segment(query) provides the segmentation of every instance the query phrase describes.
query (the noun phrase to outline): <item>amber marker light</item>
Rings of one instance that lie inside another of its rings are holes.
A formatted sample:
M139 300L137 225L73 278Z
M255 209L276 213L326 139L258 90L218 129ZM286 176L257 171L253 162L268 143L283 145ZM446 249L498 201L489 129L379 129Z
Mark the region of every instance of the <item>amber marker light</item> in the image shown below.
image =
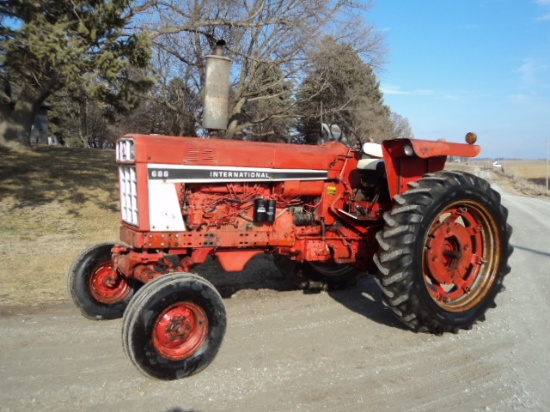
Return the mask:
M465 137L466 142L469 144L474 144L477 140L477 136L476 134L472 132L468 132Z

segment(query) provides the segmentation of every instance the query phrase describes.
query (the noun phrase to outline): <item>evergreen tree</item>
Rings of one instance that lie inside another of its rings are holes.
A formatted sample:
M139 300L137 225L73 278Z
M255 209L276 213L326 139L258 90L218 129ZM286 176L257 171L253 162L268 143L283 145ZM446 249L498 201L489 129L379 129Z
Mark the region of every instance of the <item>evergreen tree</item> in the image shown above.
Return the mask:
M293 102L292 95L294 91L291 82L285 78L285 74L277 64L272 63L260 63L254 71L254 75L251 80L246 94L247 100L241 112L230 120L230 123L238 119L240 124L245 123L251 125L245 129L241 133L245 139L257 141L269 141L288 142L294 125L293 117L289 115Z
M390 117L390 109L384 104L379 82L371 66L366 63L351 45L339 42L331 37L326 37L318 50L311 58L312 63L302 84L297 95L298 112L300 116L297 129L304 137L306 143L315 144L321 136L321 116L323 123L336 124L341 128L348 141L367 140L380 141L394 137L392 123Z
M17 141L23 145L29 146L31 126L36 112L49 96L66 87L71 87L79 101L93 99L108 114L128 111L137 105L136 91L145 91L150 85L150 81L136 74L135 68L147 67L150 56L150 42L146 33L129 33L124 31L131 18L130 0L0 0L0 144L5 144L9 141Z

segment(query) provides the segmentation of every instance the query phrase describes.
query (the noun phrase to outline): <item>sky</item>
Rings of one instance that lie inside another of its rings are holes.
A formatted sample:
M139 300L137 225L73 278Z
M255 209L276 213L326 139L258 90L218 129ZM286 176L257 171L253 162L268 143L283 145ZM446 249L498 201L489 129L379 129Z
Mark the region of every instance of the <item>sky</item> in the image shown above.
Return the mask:
M385 37L389 52L384 70L378 73L385 102L393 111L408 119L416 138L434 140L442 138L455 142L463 142L465 134L470 131L475 132L483 149L480 157L497 158L546 159L550 140L550 0L376 0L376 6L365 16Z

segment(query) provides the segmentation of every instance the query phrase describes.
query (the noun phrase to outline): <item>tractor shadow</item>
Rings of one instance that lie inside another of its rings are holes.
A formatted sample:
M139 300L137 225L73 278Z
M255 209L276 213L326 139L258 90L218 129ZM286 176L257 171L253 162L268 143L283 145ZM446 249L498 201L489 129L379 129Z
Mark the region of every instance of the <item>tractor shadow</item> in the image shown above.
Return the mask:
M271 256L260 254L253 258L242 272L226 272L214 259L210 258L205 263L194 268L193 271L205 278L213 284L224 299L234 298L240 293L245 292L250 296L254 296L247 292L261 291L266 289L278 292L284 292L302 290L296 283L283 276L279 270L274 264ZM366 318L383 325L400 329L407 330L396 318L391 310L384 305L381 291L373 275L363 275L354 286L343 289L323 291L313 289L303 290L304 294L326 293L337 302L346 308Z
M382 292L375 279L375 275L367 275L361 277L355 285L345 289L330 291L328 293L334 300L348 309L377 323L403 330L408 330L402 323L398 321L390 309L383 302Z
M512 245L514 248L515 249L524 251L539 255L545 256L549 256L550 258L550 253L547 253L547 252L534 249L521 246L517 245Z
M264 254L259 254L252 258L243 271L239 272L226 272L214 258L209 257L206 262L193 268L192 271L203 277L213 284L224 299L228 299L233 297L239 292L246 290L258 290L267 289L277 291L288 291L297 290L296 285L284 278L274 264L271 256Z

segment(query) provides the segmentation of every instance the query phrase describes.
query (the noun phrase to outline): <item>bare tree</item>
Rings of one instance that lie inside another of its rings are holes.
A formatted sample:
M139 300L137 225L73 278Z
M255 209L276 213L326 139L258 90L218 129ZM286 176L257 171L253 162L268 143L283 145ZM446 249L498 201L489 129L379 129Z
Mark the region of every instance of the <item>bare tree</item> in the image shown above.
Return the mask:
M151 92L143 96L145 105L156 112L145 129L151 133L155 133L179 136L196 136L201 114L201 99L200 92L193 76L194 66L176 60L173 55L162 48L156 47L152 72L157 82ZM171 36L165 36L166 43L171 44ZM179 48L175 45L171 45L176 49Z
M395 138L406 138L410 139L414 138L414 136L408 120L408 119L398 114L399 113L391 112L391 118L394 128Z
M217 40L224 39L228 45L227 54L233 61L230 118L225 137L232 138L239 135L249 135L259 138L267 132L257 125L274 122L284 131L284 122L291 122L295 115L293 99L288 98L288 87L300 83L310 61L308 57L319 45L319 39L328 33L338 38L345 37L351 41L359 52L375 66L381 63L384 52L382 38L361 17L370 6L370 1L360 3L352 0L246 0L239 2L228 0L142 0L134 3L133 10L136 26L147 29L152 33L153 45L156 50L156 77L164 79L164 85L175 77L181 78L187 87L197 95L204 82L203 57L209 53ZM271 74L268 81L257 81L266 74L266 67L276 67L280 75ZM191 114L196 120L200 110Z

